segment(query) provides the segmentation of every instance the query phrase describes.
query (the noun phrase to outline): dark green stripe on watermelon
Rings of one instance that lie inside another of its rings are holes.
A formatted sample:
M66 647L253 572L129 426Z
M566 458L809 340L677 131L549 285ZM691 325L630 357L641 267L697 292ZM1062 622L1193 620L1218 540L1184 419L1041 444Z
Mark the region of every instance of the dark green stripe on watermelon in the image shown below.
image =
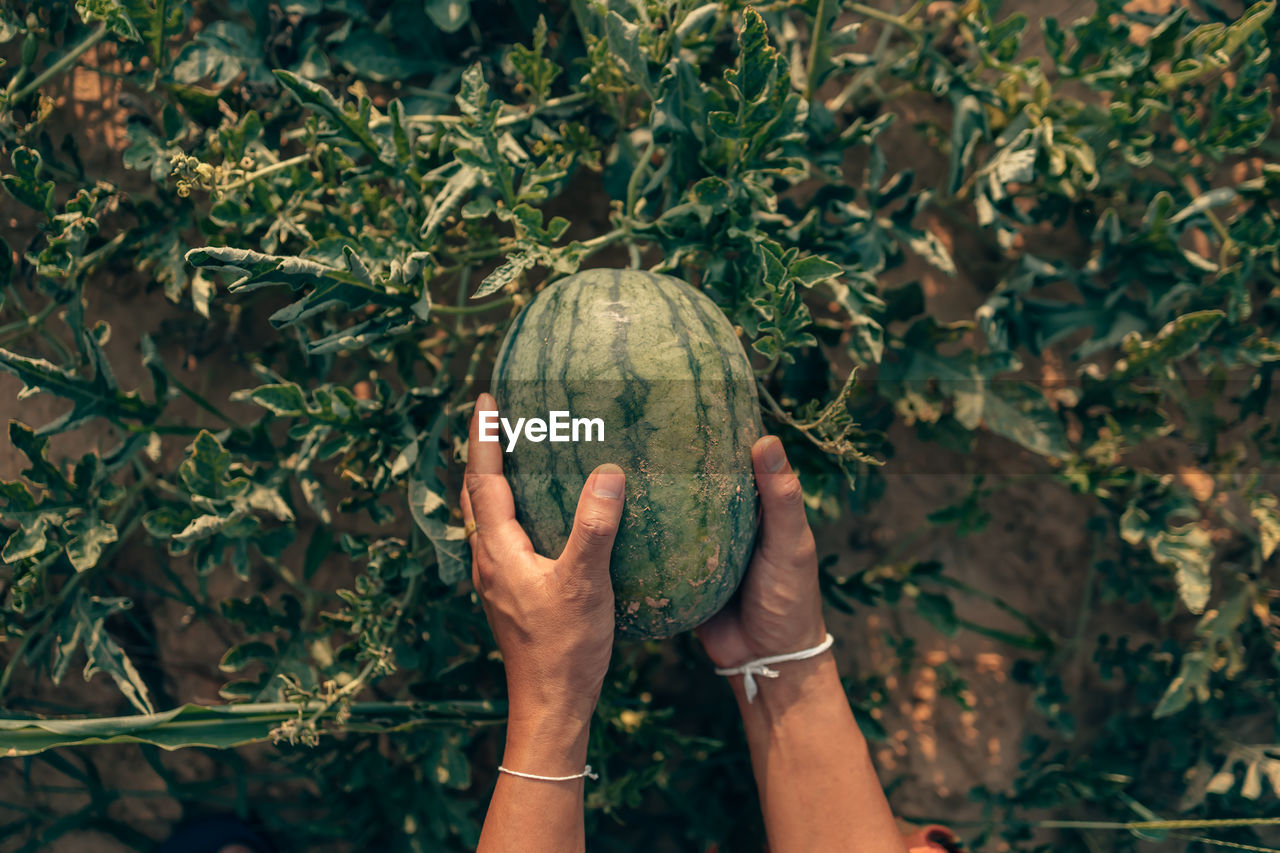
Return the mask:
M504 458L520 520L539 552L554 557L563 549L585 478L599 463L615 462L627 472L626 509L611 561L619 634L632 638L665 637L695 627L724 606L741 580L755 540L756 498L749 449L762 430L750 362L723 314L706 296L678 279L639 271L588 270L546 287L520 314L499 350L492 388L504 418L547 417L550 410L568 410L572 417L604 419L604 442L557 443L520 441Z

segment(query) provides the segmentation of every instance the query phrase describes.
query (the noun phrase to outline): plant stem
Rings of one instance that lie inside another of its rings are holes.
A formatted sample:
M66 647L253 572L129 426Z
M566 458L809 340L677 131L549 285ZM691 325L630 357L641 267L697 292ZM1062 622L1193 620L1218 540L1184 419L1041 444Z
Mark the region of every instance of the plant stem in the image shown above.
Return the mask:
M312 153L308 152L278 162L248 174L237 180L220 188L224 191L238 188L260 178L305 162L312 158Z
M1130 830L1197 829L1232 828L1263 826L1280 826L1280 818L1235 818L1231 819L1201 819L1138 821L1124 822L1073 820L1054 820L1038 821L1032 825L1040 828L1105 829Z
M570 95L549 99L539 106L521 112L500 117L494 124L498 127L506 127L530 119L543 112L570 105L586 100L588 96L586 93L575 93ZM462 123L467 120L462 116L449 114L420 114L404 116L404 121L414 124L439 124L450 125ZM370 121L370 127L376 127L387 123L391 120L386 117L379 117Z
M826 104L829 111L837 112L847 104L864 87L874 83L883 64L894 27L902 28L913 35L916 31L906 26L925 4L919 1L900 16L893 16L895 23L886 23L880 34L873 52L871 67L862 69L838 95Z
M806 100L812 100L815 88L815 77L818 57L823 51L823 37L826 33L826 21L828 4L829 0L819 0L817 9L814 17L806 66Z
M825 453L838 455L842 452L835 443L814 436L811 431L820 421L816 421L807 424L799 422L788 413L780 406L761 381L757 380L757 387L760 395L773 415L781 422L797 430L807 439Z
M581 247L588 250L588 252L594 252L613 242L619 237L623 236L631 232L625 228L617 228L609 232L581 243Z
M628 182L626 206L624 213L628 235L631 230L630 226L634 219L637 200L636 196L639 191L639 181L649 165L651 157L656 146L656 139L651 135L649 141L639 159Z
M20 313L26 314L30 313L15 286L11 282L6 289L10 299L18 306Z
M337 690L332 696L322 700L309 721L313 727L325 713L341 700L348 696L357 694L366 684L379 664L379 658L375 657L369 660L357 676ZM411 580L400 602L387 634L388 638L394 638L404 614L416 599L421 583L421 575L415 575Z
M919 43L923 37L910 25L910 15L896 15L857 2L846 5L847 10L901 29Z
M106 24L100 24L98 28L79 43L43 72L16 92L10 95L10 103L21 100L52 78L72 66L78 58L105 38L107 34Z
M514 300L510 294L498 299L481 304L458 307L447 305L432 304L431 313L446 315L467 315L481 313L503 305L509 304Z
M90 270L93 264L109 256L123 244L128 235L128 231L121 231L108 242L80 258L76 265L76 276L83 276Z
M29 316L25 319L0 327L0 345L7 345L12 341L20 339L36 329L61 303L50 302L37 314Z
M166 368L164 372L172 384L198 406L221 420L228 425L237 426L237 422L223 413L204 397L179 380ZM163 401L156 400L158 405Z

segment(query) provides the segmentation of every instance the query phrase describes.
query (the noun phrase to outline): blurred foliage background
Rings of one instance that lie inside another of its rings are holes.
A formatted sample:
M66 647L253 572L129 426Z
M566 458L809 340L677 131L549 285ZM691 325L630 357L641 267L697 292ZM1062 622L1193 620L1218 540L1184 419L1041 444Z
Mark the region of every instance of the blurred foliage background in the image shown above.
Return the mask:
M1 850L37 851L91 836L145 851L182 813L237 810L294 850L467 850L475 844L501 746L503 670L470 586L455 497L464 426L508 322L543 283L589 266L635 266L682 276L720 303L754 356L768 428L786 441L825 541L824 592L843 637L849 698L870 739L901 754L909 747L887 724L923 654L919 631L878 630L905 617L945 643L977 638L992 650L1021 732L995 782L980 773L928 804L918 780L881 762L894 802L908 817L949 821L976 850L1045 851L1263 849L1280 812L1277 418L1271 394L1280 314L1280 187L1275 3L934 3L447 0L5 0L0 5L0 236L0 367L12 375L5 409L12 455L0 486ZM592 736L587 818L592 850L756 850L762 838L749 765L729 694L691 637L618 647ZM1081 511L1077 549L1018 597L994 568L1031 563L999 545L1020 501L1048 508L1067 498ZM941 473L963 470L965 488L888 548L859 538L906 470ZM970 672L934 664L937 713L967 721L984 698ZM985 578L907 546L966 540L994 567ZM873 634L888 653L879 666L851 665Z

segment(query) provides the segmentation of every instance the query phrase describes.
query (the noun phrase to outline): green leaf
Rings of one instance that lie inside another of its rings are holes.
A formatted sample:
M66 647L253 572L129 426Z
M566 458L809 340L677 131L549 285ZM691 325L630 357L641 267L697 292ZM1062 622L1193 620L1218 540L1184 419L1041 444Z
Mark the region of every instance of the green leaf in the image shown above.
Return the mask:
M952 87L951 92L952 108L949 162L948 195L954 195L963 184L966 172L978 142L987 135L987 120L981 102L971 93L960 87Z
M542 104L549 96L552 84L560 73L560 69L555 62L544 56L547 43L547 28L545 16L540 14L534 28L532 49L519 44L513 46L510 57L513 66L530 93L535 104Z
M397 164L403 169L407 168L414 172L414 143L417 136L406 120L403 103L400 99L393 99L388 106L388 117L391 124L392 140Z
M1259 549L1261 558L1264 562L1271 557L1280 543L1280 500L1275 495L1267 493L1256 493L1250 497L1250 514L1259 527Z
M420 229L420 235L426 245L432 245L437 231L446 218L480 181L481 170L462 164L448 180L443 188L430 202L429 212Z
M190 521L191 515L189 511L185 511L172 507L162 507L151 511L143 516L143 526L151 536L160 539L169 539L184 529Z
M957 633L959 625L955 613L954 606L948 597L939 593L920 592L915 599L916 612L943 634L948 637L952 637Z
M204 540L224 531L231 525L236 524L246 517L243 513L226 516L215 514L209 514L198 516L191 520L185 528L171 538L178 542L189 543Z
M739 124L737 117L731 112L719 110L708 112L706 118L708 127L716 136L729 141L736 141L742 139L746 136Z
M159 409L143 402L136 392L123 393L116 389L114 379L107 371L104 360L98 363L98 370L92 380L82 378L43 359L29 358L0 348L0 369L12 373L22 380L25 386L22 397L38 392L47 393L73 402L71 410L38 429L35 434L43 436L70 430L96 417L112 420L131 420L150 423L158 413Z
M0 183L19 202L40 212L47 218L53 218L55 182L40 179L43 163L40 153L32 149L16 145L11 156L14 170L14 175L0 175Z
M1040 455L1065 459L1069 451L1063 422L1047 401L1042 390L1030 384L1018 382L989 381L984 386L982 413L984 425L989 429Z
M207 79L217 91L225 88L242 73L249 72L249 77L256 82L269 80L257 49L257 41L248 30L236 23L229 21L216 21L196 35L195 39L185 45L175 59L169 73L176 82L182 84L195 84Z
M957 271L953 261L945 246L935 233L928 229L917 229L897 228L893 232L925 261L948 275L956 275Z
M440 413L418 445L416 464L408 485L408 501L412 517L431 542L436 554L439 577L442 583L451 586L470 576L471 555L464 528L449 523L450 516L444 488L435 470L439 461L435 449L439 444L446 422L446 417Z
M274 70L274 74L298 99L303 105L323 115L334 127L339 136L360 146L381 166L394 166L394 154L383 139L375 136L370 129L372 118L372 102L366 97L361 97L355 110L349 111L323 86L284 70Z
M233 646L226 651L218 665L220 671L229 673L241 671L253 662L264 662L269 663L275 659L278 653L274 646L260 641L252 641Z
M1126 358L1116 365L1115 378L1120 379L1129 377L1135 374L1159 369L1190 354L1208 339L1226 314L1220 310L1204 310L1183 315L1165 325L1152 340L1143 341L1136 335L1132 335L1124 341L1123 348Z
M974 430L981 424L985 402L985 380L971 360L949 359L922 348L910 347L906 352L906 359L901 375L910 390L918 389L932 380L937 380L940 394L953 400L956 420L967 429Z
M305 414L307 410L305 394L298 385L291 383L264 385L246 392L238 391L232 394L232 400L249 400L279 416L288 417L296 417Z
M778 75L778 53L768 41L768 29L763 19L754 8L748 7L743 11L743 23L738 35L738 58L734 68L725 74L725 79L737 89L743 101L750 105L767 93Z
M611 55L622 68L631 82L639 87L652 98L655 93L648 66L648 58L641 44L641 34L639 26L628 21L615 11L610 10L605 17L606 31Z
M330 52L330 56L341 64L346 70L359 77L377 82L403 81L415 75L427 73L435 69L435 63L400 53L391 40L373 31L362 28L344 38L339 45Z
M1175 224L1212 208L1232 203L1239 197L1239 193L1232 187L1219 187L1199 195L1188 205L1171 216L1165 221L1169 224Z
M202 268L211 268L234 273L238 276L228 289L233 293L246 292L262 287L284 285L295 291L308 286L312 288L302 299L276 311L268 318L274 327L283 328L297 323L331 307L340 307L353 311L372 304L396 308L410 307L414 301L410 296L390 291L373 283L353 249L344 247L344 256L348 263L348 270L339 270L305 258L268 255L250 250L228 248L204 247L190 250L185 257L189 263Z
M64 529L72 538L66 543L65 550L68 559L77 572L83 572L97 565L104 545L117 541L118 535L116 528L110 522L87 517L80 517L65 524Z
M101 21L105 23L107 30L120 39L127 41L136 41L142 39L124 5L118 0L76 0L75 9L85 23L90 24Z
M216 498L222 498L229 478L230 453L226 451L216 437L207 430L201 430L190 446L188 455L179 468L180 479L190 494Z
M141 123L130 123L127 128L127 133L130 143L121 156L125 168L149 173L152 180L158 182L163 181L173 170L172 159L173 155L179 153L179 149L171 149L164 144L160 138L145 125Z
M470 18L470 0L425 0L424 9L434 24L446 33L454 33L461 29Z
M168 39L182 32L184 21L183 4L177 0L124 0L129 16L139 33L141 39L148 44L150 57L156 68L163 68L167 61L169 52L167 46Z
M719 177L711 176L699 180L690 190L690 195L694 203L706 207L709 213L718 213L726 207L732 196L732 189L727 181Z
M1179 530L1166 532L1151 543L1151 553L1157 561L1174 567L1179 596L1191 613L1202 613L1207 605L1211 588L1211 567L1214 549L1208 532L1196 525L1188 525Z
M6 563L11 565L43 554L48 546L47 532L50 524L50 515L40 514L21 526L17 531L10 535L0 556Z
M455 100L464 120L454 128L456 148L455 157L462 166L477 169L484 183L497 189L508 208L514 207L516 203L513 167L502 147L497 130L498 117L503 103L491 97L490 89L484 78L482 67L477 63L468 67L462 74L460 91Z
M129 657L107 633L104 624L108 617L131 607L131 601L123 598L101 598L80 592L76 595L72 610L73 618L69 637L63 634L68 626L64 623L59 632L60 638L58 645L63 649L62 655L64 662L69 656L66 650L81 645L88 657L82 676L87 682L97 673L104 673L111 677L120 691L133 706L145 714L154 713L148 689Z
M537 262L537 257L532 253L524 252L512 256L484 279L470 298L474 300L488 296L500 290L509 284L528 269L532 268Z
M1208 680L1212 671L1213 657L1202 650L1196 650L1183 653L1179 673L1171 682L1153 712L1153 717L1159 719L1173 715L1187 707L1194 698L1198 702L1206 702L1210 696Z
M807 255L795 261L788 269L789 276L805 287L812 287L819 283L841 277L844 273L844 268L840 265L823 257L816 255Z

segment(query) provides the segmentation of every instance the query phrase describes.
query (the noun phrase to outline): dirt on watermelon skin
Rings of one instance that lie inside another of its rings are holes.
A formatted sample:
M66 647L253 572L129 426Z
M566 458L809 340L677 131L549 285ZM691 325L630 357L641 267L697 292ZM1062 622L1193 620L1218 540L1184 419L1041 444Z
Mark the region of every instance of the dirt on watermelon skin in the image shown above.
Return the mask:
M605 428L604 441L565 443L520 441L503 459L516 501L517 517L540 553L558 555L567 540L581 489L592 469L608 461L620 465L627 474L626 504L611 562L618 635L630 639L665 638L697 626L723 607L739 585L755 541L757 500L749 450L762 431L753 373L745 353L721 310L705 295L678 279L635 270L589 270L563 279L541 292L518 317L497 355L492 389L503 417L547 417L548 411L566 410L575 418L602 418Z

